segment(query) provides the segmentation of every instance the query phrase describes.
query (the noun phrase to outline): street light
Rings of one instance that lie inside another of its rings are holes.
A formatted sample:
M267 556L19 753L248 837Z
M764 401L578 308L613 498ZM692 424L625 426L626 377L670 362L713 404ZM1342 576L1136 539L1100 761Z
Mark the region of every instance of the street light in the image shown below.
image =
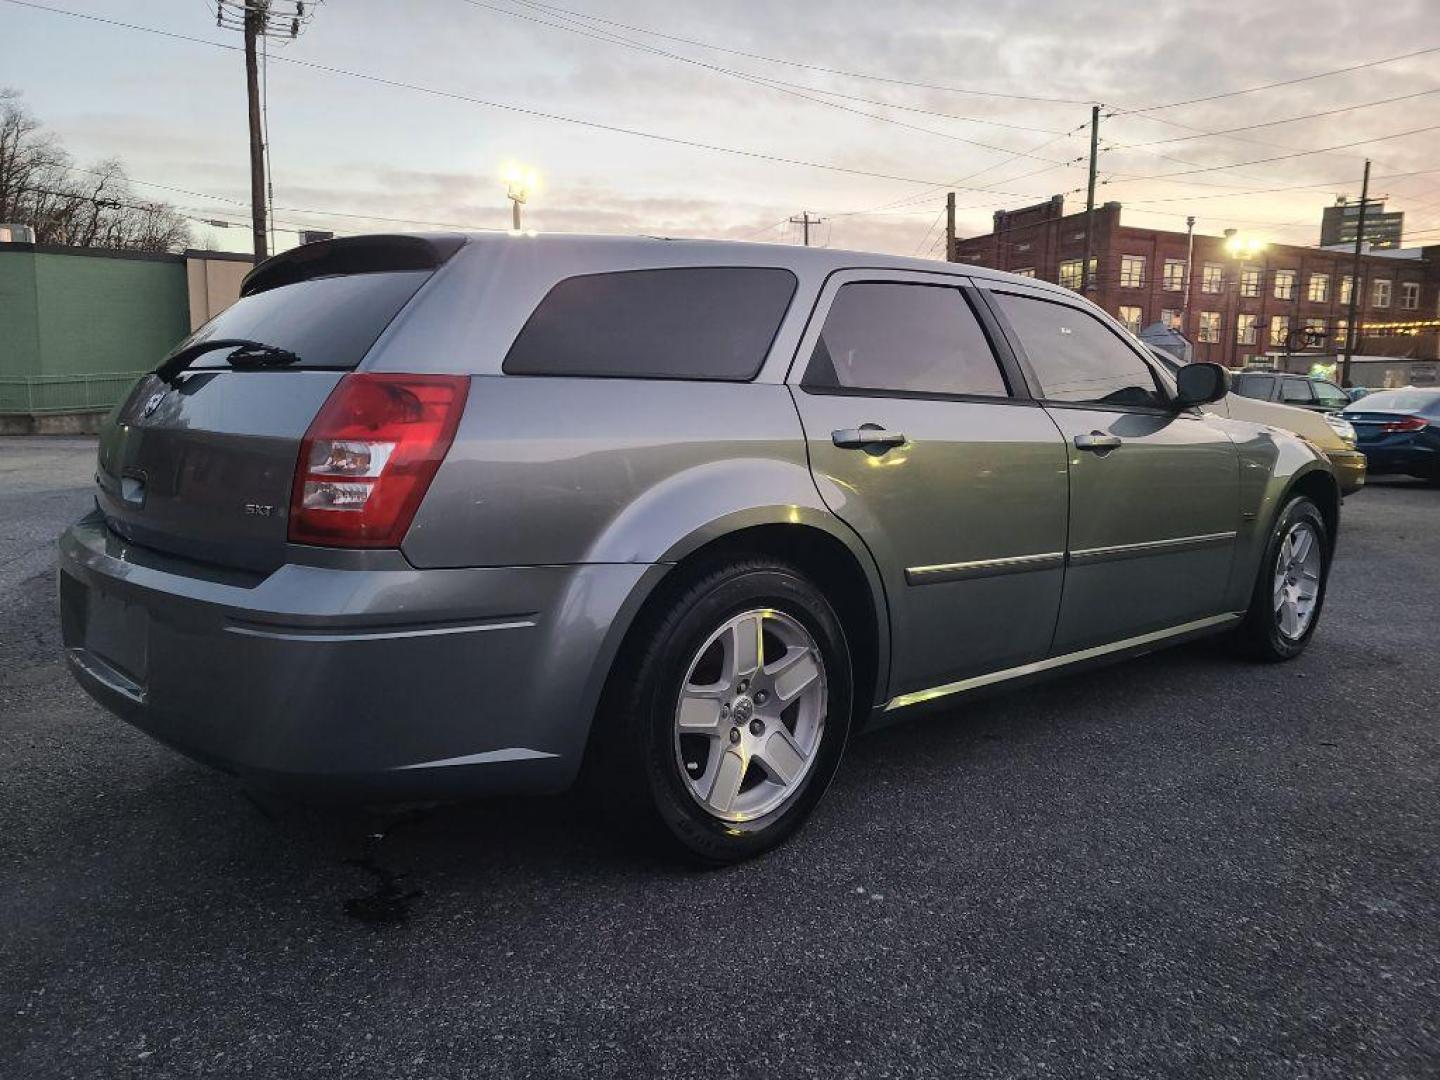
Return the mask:
M1255 236L1242 234L1233 229L1226 229L1224 245L1227 252L1233 258L1252 256L1261 252L1268 246L1265 240Z
M506 165L501 177L507 185L507 197L512 201L512 229L518 233L522 229L521 206L528 201L529 196L538 188L538 175L534 169L512 163Z

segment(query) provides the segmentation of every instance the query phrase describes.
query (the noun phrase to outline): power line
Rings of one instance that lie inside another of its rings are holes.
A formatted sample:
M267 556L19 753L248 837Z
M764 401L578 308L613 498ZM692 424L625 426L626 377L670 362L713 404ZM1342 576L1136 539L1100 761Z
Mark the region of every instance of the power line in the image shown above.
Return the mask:
M1440 130L1440 123L1382 136L1373 137L1313 150L1301 151L1248 161L1216 166L1207 166L1161 174L1128 176L1124 180L1142 180L1151 181L1244 167L1252 165L1263 164L1334 152L1364 145Z
M959 142L996 153L1011 154L1015 151L929 128L923 127L813 96L814 88L794 83L757 76L644 44L606 31L597 31L578 25L550 21L479 0L462 0L469 5L549 28L561 30L604 43L626 47L756 84L821 105L926 134ZM884 108L890 106L886 102L849 95L833 94L835 96ZM928 113L932 111L901 106L904 110ZM527 0L514 0L525 4ZM940 117L948 114L934 113Z
M1353 71L1384 65L1433 53L1440 52L1440 45L1398 55L1364 62L1330 70L1242 89L1224 92L1139 108L1124 110L1122 115L1147 113L1259 92L1316 80Z
M659 38L767 62L844 77L965 95L1052 104L1083 105L1092 104L1091 100L1031 95L1023 95L951 86L850 71L756 53L662 32L553 5L523 0L528 6L561 13L591 22L601 23Z
M1225 136L1241 132L1294 123L1372 107L1380 106L1440 93L1440 87L1426 90L1285 118L1212 131L1203 131L1196 129L1196 134L1166 139L1117 145L1111 148L1118 150L1143 148L1197 140L1202 138Z
M289 56L276 55L275 60L296 66L373 83L547 120L659 142L734 156L832 172L937 187L947 186L943 181L856 168L832 163L820 162L665 135L640 129L594 121L421 85ZM239 47L150 27L57 8L27 0L0 0L9 4L130 30L149 33L229 51L239 51ZM1021 193L996 191L1011 197L1028 197ZM994 191L986 187L966 190Z

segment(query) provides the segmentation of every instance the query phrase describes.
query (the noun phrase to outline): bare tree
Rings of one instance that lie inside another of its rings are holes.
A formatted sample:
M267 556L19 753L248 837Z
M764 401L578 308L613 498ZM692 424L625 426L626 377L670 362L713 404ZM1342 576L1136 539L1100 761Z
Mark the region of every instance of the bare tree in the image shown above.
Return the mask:
M126 250L181 251L191 243L188 220L168 203L143 200L135 195L117 158L104 161L89 169L78 169L55 137L26 109L17 91L0 88L0 222L32 225L38 242Z

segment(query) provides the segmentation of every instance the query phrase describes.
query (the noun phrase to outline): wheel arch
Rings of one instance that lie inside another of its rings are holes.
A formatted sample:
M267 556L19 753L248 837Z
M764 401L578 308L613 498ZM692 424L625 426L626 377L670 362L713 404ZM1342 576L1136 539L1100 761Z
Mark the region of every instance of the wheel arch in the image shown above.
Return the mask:
M768 556L792 566L813 580L836 610L850 647L854 678L854 724L863 724L888 685L890 646L888 607L879 574L867 549L839 520L821 510L794 506L749 508L705 523L672 544L658 569L664 572L643 577L624 606L624 622L611 628L612 645L605 650L588 704L591 742L599 725L595 723L614 678L651 617L697 573L725 559Z

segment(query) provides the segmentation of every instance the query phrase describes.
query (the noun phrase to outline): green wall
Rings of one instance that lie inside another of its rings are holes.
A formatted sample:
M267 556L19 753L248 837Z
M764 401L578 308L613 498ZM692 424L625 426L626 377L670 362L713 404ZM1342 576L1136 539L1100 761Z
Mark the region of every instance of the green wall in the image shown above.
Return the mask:
M22 245L0 245L0 377L15 376L94 374L137 371L151 367L190 330L185 260L181 256L128 256L116 253L78 255Z

